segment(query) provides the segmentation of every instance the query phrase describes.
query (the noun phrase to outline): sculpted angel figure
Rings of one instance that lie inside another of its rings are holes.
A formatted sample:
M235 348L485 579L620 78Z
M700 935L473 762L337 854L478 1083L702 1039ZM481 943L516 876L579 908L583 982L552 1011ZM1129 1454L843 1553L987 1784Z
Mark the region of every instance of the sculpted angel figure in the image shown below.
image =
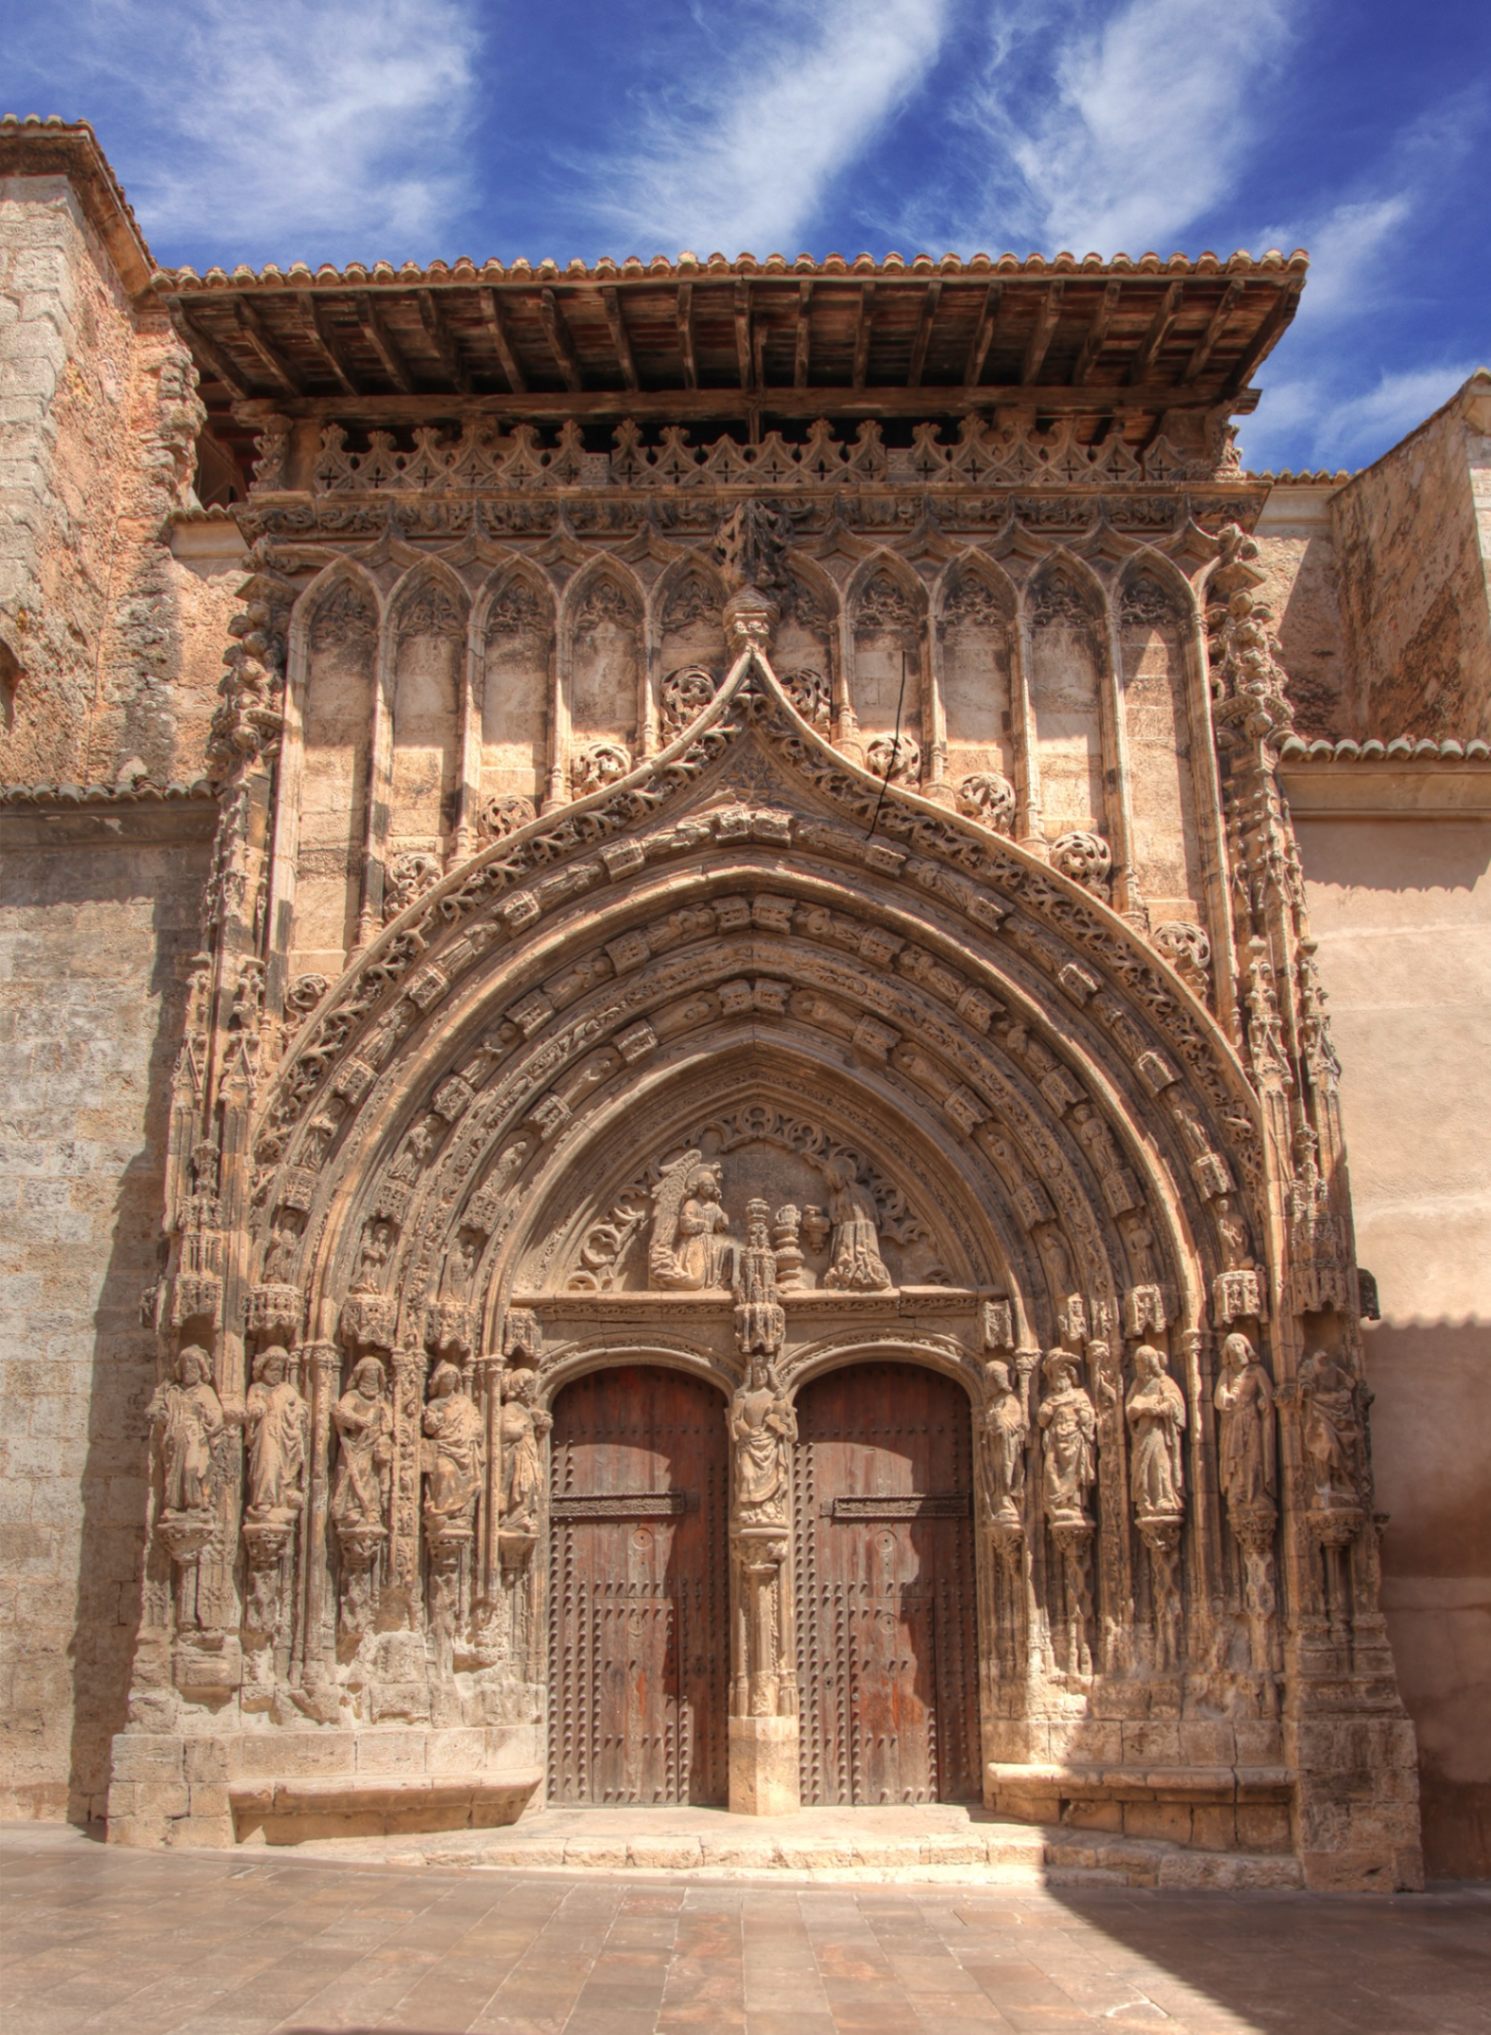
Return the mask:
M994 1523L1019 1525L1024 1494L1026 1474L1025 1446L1030 1428L1021 1393L1012 1381L1008 1364L994 1360L987 1367L990 1397L981 1421L981 1462L989 1514Z
M1135 1375L1126 1399L1125 1411L1131 1435L1130 1473L1132 1498L1139 1518L1176 1517L1182 1511L1183 1469L1181 1438L1187 1418L1184 1396L1179 1386L1167 1373L1164 1352L1143 1344L1134 1353Z
M1363 1438L1355 1377L1332 1352L1318 1350L1306 1356L1300 1366L1298 1382L1304 1452L1311 1470L1315 1502L1324 1506L1361 1503Z
M211 1365L205 1349L191 1345L179 1352L173 1376L158 1386L147 1412L156 1434L162 1469L164 1509L170 1513L206 1510L213 1502L215 1449L227 1426L223 1407L210 1381Z
M859 1181L856 1163L848 1153L834 1152L823 1168L830 1191L828 1213L833 1226L831 1242L831 1264L824 1283L830 1289L857 1291L884 1291L893 1283L879 1252L878 1219L872 1195Z
M1247 1336L1235 1332L1224 1339L1221 1354L1221 1372L1213 1398L1219 1414L1219 1464L1221 1487L1232 1513L1273 1504L1276 1490L1276 1448L1273 1393L1269 1377Z
M731 1283L735 1247L728 1235L729 1218L721 1203L722 1182L719 1165L702 1161L698 1151L690 1151L668 1168L654 1191L654 1219L649 1254L649 1269L654 1284L667 1288L698 1291L726 1287Z
M386 1393L383 1367L376 1358L365 1357L354 1367L348 1387L333 1408L333 1421L339 1438L340 1448L332 1499L332 1517L338 1528L381 1527L385 1523L392 1458L392 1413Z
M1096 1413L1090 1396L1078 1381L1081 1372L1078 1358L1056 1347L1047 1352L1043 1367L1048 1384L1036 1417L1043 1436L1043 1500L1047 1518L1056 1523L1065 1521L1090 1523L1085 1503L1096 1474Z
M552 1427L552 1415L535 1404L538 1376L527 1366L506 1371L501 1379L502 1404L498 1429L502 1453L502 1515L505 1526L522 1531L536 1531L545 1475L542 1441Z
M772 1523L784 1520L791 1445L797 1437L797 1419L768 1359L759 1355L751 1357L747 1380L734 1394L727 1416L733 1453L736 1517L747 1522Z
M247 1517L258 1520L290 1520L302 1509L309 1415L307 1406L291 1375L292 1363L286 1348L276 1345L262 1351L253 1362L253 1381L247 1395L245 1415L248 1445Z
M464 1380L457 1366L447 1361L437 1365L430 1381L430 1392L422 1423L427 1445L425 1511L429 1519L462 1525L469 1521L482 1487L485 1453L483 1416L464 1389Z

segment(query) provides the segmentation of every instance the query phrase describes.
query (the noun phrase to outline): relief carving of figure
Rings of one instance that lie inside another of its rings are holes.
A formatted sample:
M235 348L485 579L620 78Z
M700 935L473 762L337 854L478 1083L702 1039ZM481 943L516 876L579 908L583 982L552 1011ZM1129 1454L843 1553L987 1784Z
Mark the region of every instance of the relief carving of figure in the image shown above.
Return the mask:
M1043 1436L1043 1494L1046 1517L1053 1522L1090 1523L1086 1499L1096 1477L1096 1412L1090 1396L1078 1381L1080 1373L1079 1359L1058 1347L1047 1352L1043 1367L1048 1383L1037 1417Z
M751 1359L746 1383L734 1393L728 1416L733 1455L736 1521L748 1524L785 1523L791 1447L797 1436L796 1412L782 1390L770 1360L758 1355Z
M655 1285L678 1290L710 1290L731 1285L735 1247L728 1235L729 1218L721 1203L722 1182L719 1165L701 1161L698 1151L690 1151L668 1168L654 1191L654 1219L649 1255L649 1270Z
M482 1487L485 1454L483 1417L466 1391L461 1371L449 1361L437 1365L431 1378L429 1399L423 1415L423 1431L427 1445L425 1456L426 1483L425 1510L427 1518L447 1526L468 1526Z
M830 1189L828 1211L833 1227L831 1243L832 1261L824 1282L828 1288L851 1291L884 1291L893 1283L879 1252L878 1219L873 1197L859 1180L855 1161L845 1152L832 1153L823 1170Z
M1303 1447L1313 1485L1313 1502L1320 1507L1358 1506L1362 1501L1363 1435L1356 1381L1351 1371L1333 1354L1322 1349L1306 1355L1300 1366L1299 1379Z
M552 1417L546 1409L535 1405L538 1378L532 1368L522 1367L505 1372L501 1383L502 1401L499 1430L502 1453L502 1514L504 1527L528 1533L536 1533L544 1485L545 1468L542 1442L552 1426Z
M376 1358L362 1358L353 1370L349 1386L336 1403L332 1417L341 1443L332 1500L332 1518L339 1529L382 1528L386 1520L392 1457L393 1416L388 1399L383 1368Z
M211 1369L206 1350L192 1345L179 1352L173 1377L157 1387L147 1414L157 1434L163 1481L163 1501L166 1512L191 1512L209 1509L214 1496L216 1448L227 1427L223 1407L210 1381Z
M300 1512L303 1504L309 1417L307 1403L291 1378L291 1359L286 1349L277 1345L263 1350L254 1361L252 1382L245 1402L248 1450L247 1516L253 1520L288 1522Z
M1276 1453L1273 1394L1269 1377L1247 1336L1235 1332L1224 1339L1221 1354L1222 1373L1215 1389L1214 1402L1219 1414L1219 1467L1221 1487L1232 1514L1273 1505L1276 1489Z
M1127 1396L1125 1410L1131 1434L1130 1472L1132 1497L1138 1518L1177 1518L1182 1511L1183 1467L1181 1436L1186 1424L1186 1405L1180 1386L1167 1374L1164 1352L1142 1344L1134 1354L1135 1376Z
M990 1396L980 1427L980 1456L990 1520L999 1525L1019 1525L1025 1489L1026 1473L1025 1447L1030 1427L1021 1392L1012 1381L1009 1365L996 1360L987 1366Z

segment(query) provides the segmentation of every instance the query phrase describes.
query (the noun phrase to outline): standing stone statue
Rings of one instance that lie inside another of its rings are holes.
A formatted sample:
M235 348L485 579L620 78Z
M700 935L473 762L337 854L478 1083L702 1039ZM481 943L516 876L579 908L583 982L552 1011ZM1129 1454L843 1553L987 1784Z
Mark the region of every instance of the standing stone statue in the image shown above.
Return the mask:
M1364 1444L1356 1381L1350 1370L1331 1352L1319 1350L1307 1355L1301 1363L1298 1380L1303 1446L1313 1485L1313 1503L1322 1509L1361 1505Z
M734 1393L728 1416L734 1468L734 1517L737 1524L752 1525L785 1524L791 1447L797 1436L797 1419L768 1359L758 1354L750 1359L747 1381Z
M254 1361L252 1382L245 1402L248 1454L247 1517L251 1520L280 1523L293 1521L303 1507L309 1416L306 1403L291 1377L291 1359L286 1349L276 1344L262 1351Z
M227 1426L223 1408L211 1383L211 1363L204 1349L190 1345L179 1353L173 1377L157 1387L147 1413L156 1434L162 1473L164 1510L170 1514L207 1511L213 1502L216 1478L215 1452Z
M1043 1438L1043 1497L1046 1516L1053 1523L1091 1524L1086 1498L1096 1478L1096 1412L1088 1392L1079 1384L1080 1366L1077 1356L1055 1347L1047 1352L1043 1367L1048 1385L1037 1415Z
M1130 1471L1132 1496L1137 1518L1178 1518L1183 1508L1183 1466L1181 1436L1186 1424L1186 1404L1179 1385L1167 1375L1165 1354L1153 1347L1142 1344L1134 1354L1135 1377L1127 1396L1125 1411L1131 1435Z
M860 1182L855 1161L845 1152L833 1152L823 1168L830 1189L828 1214L832 1223L831 1263L824 1282L829 1289L856 1291L884 1291L894 1283L879 1253L878 1218L872 1196Z
M461 1528L469 1525L482 1487L485 1455L484 1425L480 1411L466 1392L461 1371L447 1360L437 1365L432 1376L422 1425L427 1444L425 1512L429 1522Z
M721 1203L722 1183L719 1165L702 1161L696 1150L686 1154L666 1171L654 1191L654 1220L649 1253L649 1269L654 1285L680 1290L711 1290L730 1285L735 1248L728 1235L729 1218Z
M994 1525L1020 1525L1026 1478L1025 1446L1030 1427L1021 1392L1012 1381L1009 1366L1002 1361L991 1361L987 1367L990 1398L982 1416L980 1456L989 1515Z
M502 1404L499 1423L502 1469L502 1527L525 1534L536 1534L544 1487L545 1470L542 1441L552 1426L552 1415L536 1404L537 1374L527 1366L505 1371L501 1383Z
M1219 1472L1222 1491L1232 1516L1274 1505L1276 1490L1276 1454L1273 1393L1269 1377L1248 1338L1239 1332L1226 1336L1221 1351L1221 1373L1213 1397L1219 1416Z
M386 1524L393 1450L393 1419L381 1363L374 1357L365 1357L356 1364L347 1389L337 1401L332 1417L341 1444L332 1501L332 1518L338 1529L383 1528Z

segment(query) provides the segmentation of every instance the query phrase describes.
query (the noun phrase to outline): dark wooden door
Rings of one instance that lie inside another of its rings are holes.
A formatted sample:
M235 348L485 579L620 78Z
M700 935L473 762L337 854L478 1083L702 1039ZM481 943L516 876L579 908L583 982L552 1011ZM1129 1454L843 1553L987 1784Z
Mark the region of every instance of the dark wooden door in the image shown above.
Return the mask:
M630 1366L593 1373L562 1390L555 1403L552 1443L550 1617L550 1798L563 1803L720 1803L727 1793L726 1695L728 1682L727 1442L723 1398L709 1386L663 1367Z
M956 1384L925 1368L893 1363L868 1363L830 1373L799 1393L795 1496L802 1798L805 1804L892 1804L976 1799L980 1791L976 1679L976 1609L969 1400Z

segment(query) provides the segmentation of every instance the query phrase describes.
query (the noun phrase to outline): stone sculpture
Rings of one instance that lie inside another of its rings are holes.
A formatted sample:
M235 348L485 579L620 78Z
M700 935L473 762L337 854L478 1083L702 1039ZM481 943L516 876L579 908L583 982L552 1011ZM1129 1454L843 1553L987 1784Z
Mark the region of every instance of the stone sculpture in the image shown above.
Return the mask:
M1131 1437L1130 1470L1132 1496L1137 1518L1178 1518L1182 1510L1184 1484L1181 1436L1187 1421L1185 1401L1179 1386L1168 1375L1163 1351L1143 1344L1134 1353L1135 1376L1126 1398L1125 1411Z
M767 1358L759 1355L751 1357L747 1380L734 1394L728 1416L733 1455L735 1519L741 1525L780 1525L786 1521L791 1447L797 1436L796 1414Z
M834 1152L822 1168L830 1190L828 1212L832 1224L831 1263L824 1282L829 1289L852 1291L883 1291L894 1283L880 1255L877 1212L870 1192L860 1183L855 1162L846 1152Z
M1302 1419L1303 1448L1311 1481L1311 1503L1320 1510L1356 1508L1362 1501L1363 1431L1355 1378L1335 1353L1319 1349L1305 1356L1300 1366L1298 1388Z
M179 1353L172 1377L158 1386L147 1412L156 1436L162 1479L163 1508L166 1514L202 1513L211 1508L217 1484L217 1446L227 1427L223 1407L210 1381L211 1367L206 1351L190 1345Z
M722 1183L719 1166L701 1162L698 1151L690 1151L666 1170L654 1191L654 1216L648 1266L654 1285L681 1290L710 1290L730 1286L735 1247L728 1234L729 1218L721 1203Z
M508 1370L502 1375L499 1433L502 1456L501 1510L504 1531L532 1536L537 1532L545 1481L543 1440L552 1426L552 1415L536 1404L537 1376L531 1368L524 1366Z
M377 1359L366 1356L355 1365L348 1388L334 1405L333 1421L340 1443L331 1514L339 1532L348 1529L385 1529L393 1451L393 1422L383 1367Z
M246 1398L246 1436L248 1444L247 1520L271 1523L292 1522L303 1506L309 1417L307 1405L291 1376L292 1360L283 1346L273 1345L260 1353L253 1364L254 1380Z
M433 1371L422 1426L425 1439L425 1520L434 1537L469 1533L476 1503L481 1491L485 1453L482 1416L466 1391L461 1371L453 1363L441 1362Z
M987 1365L989 1400L983 1412L980 1430L980 1455L989 1519L997 1528L1020 1526L1026 1479L1025 1447L1029 1432L1029 1422L1022 1396L1005 1362L996 1360Z
M1276 1452L1273 1393L1269 1378L1249 1339L1239 1332L1226 1336L1221 1349L1221 1372L1213 1397L1219 1416L1219 1471L1221 1487L1231 1515L1236 1516L1258 1506L1272 1507L1276 1494Z
M1049 1350L1042 1365L1048 1385L1037 1415L1043 1438L1043 1500L1047 1518L1054 1524L1068 1523L1091 1524L1086 1502L1096 1475L1096 1412L1090 1395L1079 1383L1080 1367L1078 1358L1061 1348Z

